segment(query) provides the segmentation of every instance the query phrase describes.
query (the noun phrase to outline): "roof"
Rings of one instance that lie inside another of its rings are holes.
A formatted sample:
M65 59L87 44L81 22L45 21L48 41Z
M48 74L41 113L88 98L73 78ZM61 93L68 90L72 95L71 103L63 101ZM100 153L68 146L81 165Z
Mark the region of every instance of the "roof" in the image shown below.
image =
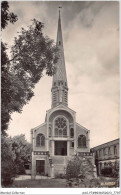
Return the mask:
M90 149L97 149L102 148L107 145L112 143L112 145L115 144L116 141L119 142L119 138L105 143L103 144L101 144ZM113 144L113 142L114 142L114 143Z

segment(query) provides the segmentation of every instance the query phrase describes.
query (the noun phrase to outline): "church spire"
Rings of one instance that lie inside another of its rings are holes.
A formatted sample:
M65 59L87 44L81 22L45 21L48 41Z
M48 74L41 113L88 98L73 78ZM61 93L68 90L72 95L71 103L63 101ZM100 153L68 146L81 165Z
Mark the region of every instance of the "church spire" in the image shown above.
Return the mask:
M59 45L61 43L63 47L62 31L61 26L61 22L60 9L59 10L59 15L58 22L58 26L57 39L57 45ZM59 8L60 8L60 7L59 6Z
M64 55L63 40L62 36L61 21L60 10L60 6L59 8L59 15L58 22L57 39L56 44L59 50L59 57L58 61L56 65L57 69L56 72L53 77L52 90L51 89L52 93L52 107L56 106L60 104L66 105L67 107L68 103L68 89L66 73L65 62Z

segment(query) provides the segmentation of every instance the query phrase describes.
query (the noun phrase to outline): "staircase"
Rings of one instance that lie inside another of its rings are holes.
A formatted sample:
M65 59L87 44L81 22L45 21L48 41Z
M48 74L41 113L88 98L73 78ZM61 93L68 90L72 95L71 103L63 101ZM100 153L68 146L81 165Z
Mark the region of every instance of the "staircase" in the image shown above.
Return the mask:
M64 156L50 156L49 152L48 155L48 159L51 169L53 164L54 170L54 175L62 173L64 174L65 173L65 169L67 165L68 161L69 159L70 161L70 157Z
M51 157L54 165L64 165L65 161L65 157L63 156L53 156Z

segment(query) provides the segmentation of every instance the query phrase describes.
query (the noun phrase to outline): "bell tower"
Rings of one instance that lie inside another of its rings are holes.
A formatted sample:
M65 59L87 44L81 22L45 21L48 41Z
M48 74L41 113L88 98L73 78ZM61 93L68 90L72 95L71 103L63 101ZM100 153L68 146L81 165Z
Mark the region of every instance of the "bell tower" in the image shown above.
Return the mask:
M58 61L56 65L56 72L53 76L52 89L51 88L52 96L52 107L54 107L60 104L62 104L66 106L68 106L68 88L66 72L65 63L64 53L63 42L62 34L61 23L60 9L59 10L58 26L57 35L57 39L56 44L59 50L59 57ZM62 7L58 7L60 8Z

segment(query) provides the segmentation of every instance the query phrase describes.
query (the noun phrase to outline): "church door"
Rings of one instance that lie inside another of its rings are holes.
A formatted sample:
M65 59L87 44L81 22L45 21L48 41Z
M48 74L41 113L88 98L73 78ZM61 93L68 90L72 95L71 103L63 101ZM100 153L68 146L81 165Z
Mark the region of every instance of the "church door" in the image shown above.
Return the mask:
M36 160L36 174L39 175L44 175L45 173L45 160Z
M67 141L55 141L55 155L66 156L67 156Z

